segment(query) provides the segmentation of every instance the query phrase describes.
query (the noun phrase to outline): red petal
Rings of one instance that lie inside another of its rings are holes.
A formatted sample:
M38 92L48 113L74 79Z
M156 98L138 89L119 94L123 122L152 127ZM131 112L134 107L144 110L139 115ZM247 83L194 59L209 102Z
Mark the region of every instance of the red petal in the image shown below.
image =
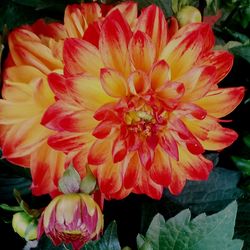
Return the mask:
M127 153L127 145L126 140L124 140L119 137L114 141L112 150L113 162L116 163L122 161L125 157Z
M160 141L159 142L161 146L165 151L170 156L177 160L179 159L178 148L177 142L176 141L170 132L168 133L164 134L166 135L160 137Z

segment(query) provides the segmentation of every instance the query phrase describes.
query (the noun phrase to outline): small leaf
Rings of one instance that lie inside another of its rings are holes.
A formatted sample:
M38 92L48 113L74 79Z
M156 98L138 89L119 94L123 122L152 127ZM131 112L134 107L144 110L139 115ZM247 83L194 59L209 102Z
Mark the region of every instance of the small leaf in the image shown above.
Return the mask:
M24 210L19 206L10 206L6 204L0 204L0 208L4 209L4 210L8 211L19 212Z
M235 164L243 173L244 174L248 176L250 176L250 160L241 158L241 157L236 156L232 156L232 159Z
M65 194L70 193L74 193L79 191L81 179L79 174L76 170L71 164L65 171L63 175L59 181L59 190Z
M104 235L102 236L100 240L96 241L92 241L87 244L83 247L83 250L120 250L121 248L120 244L119 243L117 232L117 225L115 221L109 225L105 231Z
M230 249L235 250L241 250L244 242L240 240L233 240L235 222L237 211L237 204L235 200L223 210L215 214L209 216L202 214L191 220L191 214L188 209L184 210L172 218L165 222L163 226L159 223L160 231L160 235L159 239L152 238L152 235L146 235L145 240L151 242L158 241L159 249L165 249L172 250L170 249L193 250L210 250L221 249L226 250ZM155 220L150 224L149 231L155 226Z
M87 194L90 194L94 192L96 188L97 184L96 179L89 167L87 167L87 173L86 175L82 180L80 184L80 191Z
M249 64L250 62L250 45L241 45L243 46L239 46L231 48L230 50L233 54L242 58L248 62Z

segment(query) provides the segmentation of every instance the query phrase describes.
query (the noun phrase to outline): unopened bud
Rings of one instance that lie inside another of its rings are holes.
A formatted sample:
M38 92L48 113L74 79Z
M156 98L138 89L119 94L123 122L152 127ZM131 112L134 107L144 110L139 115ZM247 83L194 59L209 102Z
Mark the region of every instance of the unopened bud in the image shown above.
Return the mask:
M201 22L202 19L200 11L196 8L192 6L184 6L177 14L177 19L179 23L180 27L182 27L188 24L192 23Z

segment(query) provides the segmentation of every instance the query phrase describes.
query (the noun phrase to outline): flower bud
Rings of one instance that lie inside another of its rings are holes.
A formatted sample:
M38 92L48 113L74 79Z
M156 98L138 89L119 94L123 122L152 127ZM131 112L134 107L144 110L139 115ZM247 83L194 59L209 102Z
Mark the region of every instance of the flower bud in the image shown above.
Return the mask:
M101 211L99 207L95 201L88 195L80 193L69 193L60 195L53 199L49 205L45 209L40 220L39 225L39 239L43 232L52 240L55 245L58 245L62 243L71 243L74 249L79 249L88 241L97 239L102 231L103 227L103 216Z
M13 215L12 224L12 226L15 232L19 234L23 239L24 237L27 241L30 240L35 240L37 237L37 223L36 219L33 218L24 212L18 212Z
M188 24L197 22L201 22L202 19L200 11L196 8L192 6L185 6L177 13L177 17L180 27L182 27Z

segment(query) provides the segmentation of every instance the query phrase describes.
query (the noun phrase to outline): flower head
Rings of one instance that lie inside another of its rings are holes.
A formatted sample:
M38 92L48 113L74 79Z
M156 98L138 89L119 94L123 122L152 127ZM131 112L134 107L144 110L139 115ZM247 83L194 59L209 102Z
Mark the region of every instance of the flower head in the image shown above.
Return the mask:
M62 53L64 40L69 37L76 37L81 38L84 34L86 39L90 36L85 33L86 29L93 30L99 27L98 23L110 10L104 10L96 3L68 5L65 11L64 24L56 23L47 24L43 20L39 20L32 25L25 25L14 30L9 34L8 43L10 52L4 66L4 71L2 95L3 99L0 100L0 143L3 153L3 157L16 164L25 167L30 168L32 177L32 192L34 195L51 194L52 196L58 193L58 181L64 172L65 166L65 154L55 150L47 144L47 138L55 132L41 125L41 118L47 108L55 102L55 97L48 84L47 75L52 72L60 72L63 68L63 58ZM122 12L129 17L134 13L130 3L116 6Z
M178 30L177 22L173 17L167 22L160 8L152 5L143 10L140 16L130 24L119 10L114 10L104 19L96 32L95 41L83 39L66 39L63 54L65 65L63 75L53 73L49 75L49 83L58 100L49 108L42 119L42 123L51 129L59 131L47 141L53 148L68 153L67 157L73 160L75 166L84 167L87 163L97 178L100 189L108 198L123 198L131 192L146 194L154 198L160 198L164 187L168 187L171 193L179 195L187 180L206 180L213 166L212 162L201 155L207 150L220 150L232 144L238 136L234 131L219 124L221 118L229 114L243 99L244 87L228 88L221 88L217 85L230 71L233 61L232 55L226 51L213 51L214 36L209 25L202 23L191 23ZM94 31L86 29L86 33Z
M52 240L55 245L58 245L62 243L72 243L74 249L80 249L84 244L92 239L97 239L102 231L103 227L103 216L99 207L89 195L72 193L73 194L66 194L60 195L53 199L49 205L45 209L40 219L39 226L39 236L40 238L43 232Z

